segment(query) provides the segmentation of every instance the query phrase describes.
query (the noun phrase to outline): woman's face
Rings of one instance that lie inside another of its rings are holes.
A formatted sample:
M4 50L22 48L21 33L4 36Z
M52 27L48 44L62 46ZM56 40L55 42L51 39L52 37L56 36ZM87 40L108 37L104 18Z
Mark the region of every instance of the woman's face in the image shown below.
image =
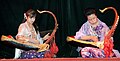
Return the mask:
M87 18L90 24L94 25L95 24L98 22L97 16L94 14L90 14L92 15L88 15Z
M35 17L30 18L29 16L27 19L27 21L32 24L33 24L35 20Z

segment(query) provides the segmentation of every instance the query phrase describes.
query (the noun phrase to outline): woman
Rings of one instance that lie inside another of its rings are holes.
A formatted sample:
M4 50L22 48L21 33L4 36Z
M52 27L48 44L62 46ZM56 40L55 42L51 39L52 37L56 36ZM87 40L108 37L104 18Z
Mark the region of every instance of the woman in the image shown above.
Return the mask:
M77 32L76 33L75 37L76 39L80 39L88 41L90 41L99 42L97 41L102 42L104 39L104 37L107 33L109 31L109 27L103 22L99 20L94 9L86 9L85 14L87 18L87 22L83 24L79 31ZM93 47L86 47L82 48L78 47L78 51L80 51L81 48L81 54L83 58L104 58L105 57L104 50Z
M34 26L33 25L34 21L35 23L36 12L34 10L30 9L25 13L24 14L25 22L21 24L20 25L18 29L18 34L16 36L17 41L24 43L29 42L27 43L31 43L37 45L43 44L43 40L47 39L49 36L48 36L45 38L41 38L38 31L38 33L37 33ZM25 59L38 58L43 58L44 56L44 52L38 52L35 50L31 50L27 51L23 50L21 51L18 49L16 49L16 52L21 52L21 54L19 58Z

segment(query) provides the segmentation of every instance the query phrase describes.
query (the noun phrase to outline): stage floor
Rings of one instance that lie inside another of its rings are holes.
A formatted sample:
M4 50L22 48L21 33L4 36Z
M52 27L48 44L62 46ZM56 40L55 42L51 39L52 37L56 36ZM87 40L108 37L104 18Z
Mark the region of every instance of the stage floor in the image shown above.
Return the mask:
M120 58L40 58L38 59L0 59L0 61L120 61Z

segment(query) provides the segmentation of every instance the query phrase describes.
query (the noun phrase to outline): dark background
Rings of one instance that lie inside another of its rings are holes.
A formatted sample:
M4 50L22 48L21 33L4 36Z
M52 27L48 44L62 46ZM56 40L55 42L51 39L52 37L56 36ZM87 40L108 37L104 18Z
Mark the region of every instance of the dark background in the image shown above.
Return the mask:
M114 20L114 12L111 10L106 11L104 14L101 14L99 11L99 9L102 9L106 7L111 6L115 8L118 12L118 14L120 14L120 10L119 6L120 2L119 0L0 0L0 36L3 35L10 35L15 36L17 33L18 26L22 23L23 17L23 13L27 11L25 10L31 9L38 10L36 9L43 10L48 10L52 12L56 15L58 21L59 27L58 25L58 29L56 33L56 42L59 48L59 53L58 51L57 57L77 57L78 55L79 54L75 51L76 47L76 46L71 45L65 41L67 36L75 35L75 34L79 29L84 22L86 22L86 19L83 12L84 12L84 9L87 8L91 7L96 9L97 10L98 18L104 22L109 26L111 26L113 24ZM41 15L39 13L36 19L37 22L36 22L39 27L39 30L41 31L50 30L48 29L53 29L54 25L54 20L52 16L48 14L45 14ZM0 58L13 58L14 56L14 51L15 51L13 47L8 46L7 44L2 44L4 43L0 42ZM114 48L120 51L119 47L120 41L120 34L119 29L120 31L120 26L119 21L116 31L115 29L114 38Z

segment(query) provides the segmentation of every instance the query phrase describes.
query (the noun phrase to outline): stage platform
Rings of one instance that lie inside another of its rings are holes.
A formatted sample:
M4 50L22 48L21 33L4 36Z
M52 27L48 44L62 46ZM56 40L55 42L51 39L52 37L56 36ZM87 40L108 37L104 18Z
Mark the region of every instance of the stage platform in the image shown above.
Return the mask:
M40 58L38 59L0 59L0 61L120 61L120 58Z

